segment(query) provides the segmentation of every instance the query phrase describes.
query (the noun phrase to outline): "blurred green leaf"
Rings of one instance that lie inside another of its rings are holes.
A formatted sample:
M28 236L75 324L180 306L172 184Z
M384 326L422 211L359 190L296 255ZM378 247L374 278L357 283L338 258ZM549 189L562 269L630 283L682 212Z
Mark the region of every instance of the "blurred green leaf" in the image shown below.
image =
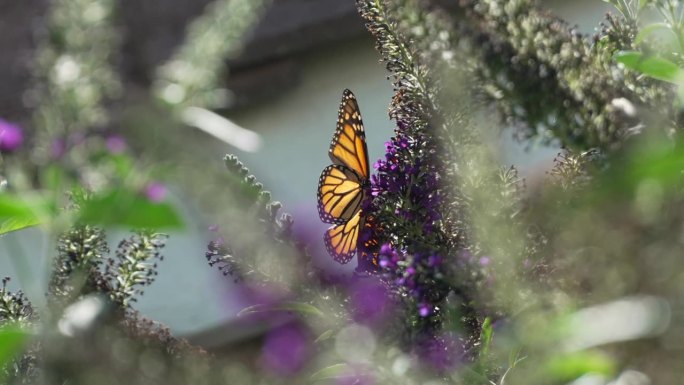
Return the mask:
M329 329L319 335L314 342L315 343L316 343L327 340L328 339L334 334L333 330Z
M262 304L251 306L241 310L238 314L238 316L244 316L250 314L266 312L281 311L295 312L300 314L322 316L324 315L319 309L309 304L298 302L284 302L279 304L267 305Z
M664 23L653 23L644 27L639 31L634 40L634 44L637 45L641 43L648 37L653 34L660 33L667 33L672 39L676 40L677 38L668 24Z
M486 317L483 323L480 335L480 339L482 346L480 352L480 356L485 356L488 354L489 350L492 340L493 334L493 330L490 317Z
M30 335L28 332L21 328L13 325L10 325L0 328L0 368L4 367L11 360L21 352Z
M119 226L137 229L146 228L182 228L183 224L179 215L171 204L163 202L159 203L153 202L136 192L125 190L117 190L98 196L94 196L83 203L79 215L79 220L84 223L106 226Z
M349 367L349 365L344 363L336 364L324 368L311 375L311 380L316 381L331 379L335 379L340 377L344 375Z
M0 222L0 235L27 228L35 226L40 224L40 220L34 216L35 217L10 218Z
M546 362L545 369L547 374L555 381L570 381L589 373L593 373L608 376L613 375L616 369L614 361L609 357L604 354L594 351L582 351L553 357Z
M10 194L0 194L0 234L4 234L13 231L19 230L28 227L38 225L40 221L36 213L44 204L40 201L29 201Z
M620 51L613 56L617 62L621 63L628 68L642 73L656 79L677 84L683 73L676 64L664 58L652 56L644 56L641 52L633 51Z

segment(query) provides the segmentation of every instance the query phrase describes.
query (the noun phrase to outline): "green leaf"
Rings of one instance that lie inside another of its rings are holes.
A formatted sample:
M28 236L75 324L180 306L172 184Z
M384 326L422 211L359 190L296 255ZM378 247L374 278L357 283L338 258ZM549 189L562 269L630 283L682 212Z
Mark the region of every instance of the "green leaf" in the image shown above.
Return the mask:
M329 329L319 335L314 342L315 343L316 343L327 340L328 339L334 334L333 330Z
M546 372L553 380L565 382L566 381L571 381L584 375L590 373L600 374L609 377L615 373L615 363L607 356L598 352L592 351L582 351L553 357L546 362L545 367Z
M323 316L323 313L317 308L309 304L298 302L284 302L279 304L267 305L262 304L251 306L241 310L238 314L238 316L244 316L250 314L266 312L283 311L294 312L307 315Z
M480 336L480 339L482 347L480 351L480 356L485 356L488 354L492 339L493 335L493 330L490 317L486 317L483 323Z
M642 73L659 80L670 82L676 84L681 81L682 75L682 70L674 63L664 58L652 56L648 57L637 51L619 51L614 57L616 61L624 65L628 68Z
M0 328L0 368L4 367L7 364L17 355L21 352L30 335L27 331L19 327L10 325Z
M92 197L83 203L79 215L80 222L105 226L125 227L134 229L149 228L159 229L164 228L182 228L183 224L179 215L171 204L152 202L137 192L125 190L110 191L102 195Z
M0 222L0 235L39 225L40 221L37 217L33 216L34 217L27 217L19 218L21 217L10 218Z
M349 365L344 363L335 364L322 369L311 375L311 380L316 381L331 379L335 379L341 377L348 372Z
M10 194L5 193L0 195L0 234L4 234L13 231L19 230L28 227L38 225L40 221L36 213L43 204L38 201L31 202Z

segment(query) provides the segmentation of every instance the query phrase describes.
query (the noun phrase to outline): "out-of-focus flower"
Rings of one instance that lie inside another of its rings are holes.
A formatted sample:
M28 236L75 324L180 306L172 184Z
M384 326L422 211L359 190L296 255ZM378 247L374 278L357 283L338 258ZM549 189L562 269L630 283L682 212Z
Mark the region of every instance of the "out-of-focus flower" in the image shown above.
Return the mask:
M463 342L456 336L450 333L434 336L424 341L417 346L415 353L420 362L438 371L443 373L447 371L452 370L465 360L465 350L463 346Z
M309 358L311 351L311 339L307 332L301 326L294 324L288 324L274 329L268 333L262 348L261 361L265 368L274 374L287 376L295 374L303 368Z
M24 137L23 130L18 125L8 122L4 120L0 119L0 151L10 152L15 150L20 147L23 142Z
M157 182L149 183L145 189L145 194L150 201L155 202L160 202L164 200L166 196L167 190L166 186L164 184Z
M109 152L113 154L119 154L125 151L127 147L127 144L124 138L118 135L112 135L106 138L106 146Z
M208 227L208 231L213 232L218 232L220 226L216 224L213 224Z
M385 320L391 304L387 289L377 280L370 278L361 278L353 283L350 295L353 319L359 323L371 325L377 325Z
M58 159L65 155L67 151L67 147L66 143L64 139L59 138L54 140L53 141L50 148L50 156L54 159Z

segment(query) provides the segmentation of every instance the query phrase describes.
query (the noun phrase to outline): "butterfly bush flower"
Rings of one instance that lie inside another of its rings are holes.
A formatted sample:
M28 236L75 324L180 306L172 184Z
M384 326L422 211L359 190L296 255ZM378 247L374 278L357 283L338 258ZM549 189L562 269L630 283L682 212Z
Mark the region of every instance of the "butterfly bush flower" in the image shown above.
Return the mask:
M300 326L296 324L288 324L276 328L270 331L266 337L262 349L261 360L266 369L274 374L287 376L296 374L304 367L311 354L311 339L307 332Z
M439 208L442 201L442 192L439 169L435 157L435 152L423 135L408 135L406 125L400 121L396 132L396 136L386 143L386 153L384 158L377 161L374 166L377 171L370 181L373 201L368 210L379 218L380 227L391 222L392 232L397 241L389 239L380 247L378 263L386 279L411 296L416 301L416 311L421 318L433 315L444 295L441 291L435 292L435 282L442 278L441 235L439 230L441 215Z
M19 148L23 142L24 138L23 130L17 125L4 120L0 119L0 151L6 152L10 152L15 150Z

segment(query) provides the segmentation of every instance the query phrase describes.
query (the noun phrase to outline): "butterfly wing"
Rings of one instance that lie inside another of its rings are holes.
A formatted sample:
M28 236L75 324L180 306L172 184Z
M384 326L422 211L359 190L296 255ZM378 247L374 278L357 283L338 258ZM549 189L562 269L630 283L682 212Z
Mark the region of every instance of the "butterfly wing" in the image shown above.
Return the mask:
M324 235L324 239L327 250L334 260L342 264L348 263L353 257L356 251L359 233L362 220L361 210L358 210L349 220L344 223L336 225L327 230Z
M365 195L359 176L351 169L342 165L330 165L324 169L319 180L318 191L318 209L320 218L323 222L337 224L343 223L349 220L360 208Z
M345 89L338 114L338 118L336 130L329 151L329 156L334 164L343 165L353 170L364 180L369 179L369 167L368 154L363 123L356 98L350 90Z

